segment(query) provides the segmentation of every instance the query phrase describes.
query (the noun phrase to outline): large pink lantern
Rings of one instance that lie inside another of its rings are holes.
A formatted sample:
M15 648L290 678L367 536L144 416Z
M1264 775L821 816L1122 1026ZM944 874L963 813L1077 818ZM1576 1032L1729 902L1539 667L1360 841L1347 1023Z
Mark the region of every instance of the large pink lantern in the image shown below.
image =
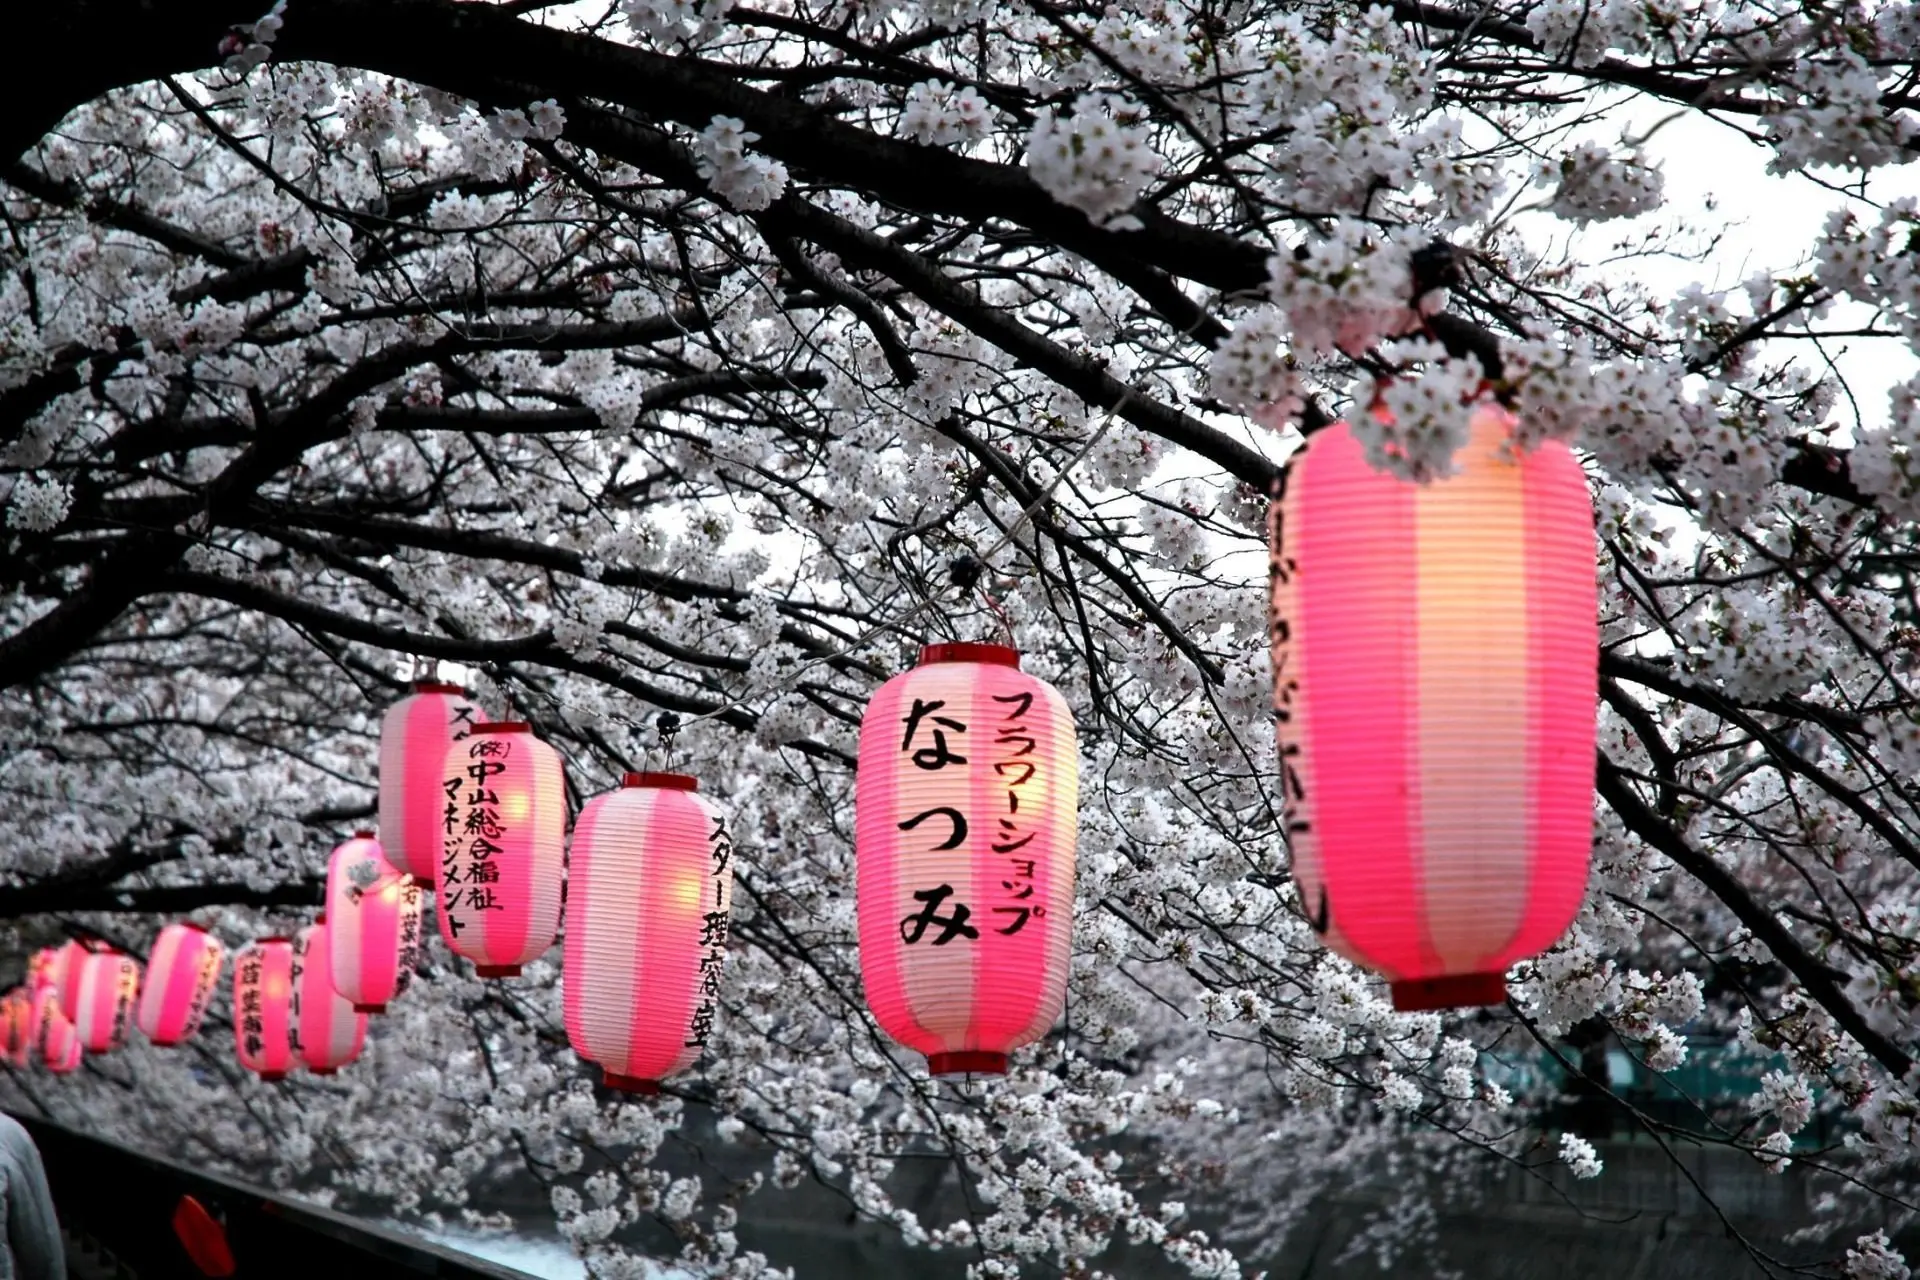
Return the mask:
M86 955L82 960L73 1023L84 1051L96 1055L119 1049L125 1044L139 990L141 971L139 963L131 957L115 951L103 950Z
M464 739L484 716L461 686L425 681L414 683L414 692L390 707L383 718L380 739L378 823L384 857L397 868L426 884L433 884L442 852L442 822L445 800L440 772L450 743Z
M1565 444L1552 440L1515 459L1508 449L1514 419L1502 409L1478 410L1453 475L1422 486L1373 469L1345 424L1313 435L1272 512L1272 628L1278 733L1294 873L1308 917L1331 949L1388 977L1397 1009L1501 1003L1507 967L1550 946L1566 929L1585 890L1592 819L1598 638L1593 517L1581 467Z
M326 894L332 986L361 1013L383 1013L387 1003L405 989L418 962L424 894L417 880L394 867L383 855L382 846L366 831L336 847L329 861Z
M292 1021L296 1054L315 1075L330 1075L359 1056L364 1044L367 1017L355 1011L354 1004L333 989L330 958L332 926L324 914L319 921L298 931L295 944Z
M658 1092L658 1082L691 1066L698 1059L711 1032L726 949L732 884L732 842L722 815L696 794L696 779L678 774L628 773L622 789L590 799L575 824L570 852L564 977L564 1013L569 1040L578 1055L601 1066L607 1085L642 1093Z
M268 1082L283 1080L295 1065L292 1007L294 950L292 941L284 937L269 937L250 942L236 953L234 961L233 1005L237 1055L242 1066Z
M196 1034L219 978L225 954L222 944L205 929L192 923L172 923L161 929L149 954L145 983L137 1009L136 1022L143 1034L156 1046L174 1046Z
M35 1044L44 1065L54 1074L66 1074L77 1070L81 1063L83 1054L79 1037L72 1022L59 1010L56 990L49 986L36 995L36 1019L38 1031Z
M27 1066L31 1049L32 1011L32 997L27 987L19 985L0 996L0 1048L7 1062L19 1069Z
M558 927L565 866L566 801L560 755L534 736L525 721L477 725L469 737L448 747L442 772L441 862L437 870L440 930L452 951L475 961L477 975L484 978L511 977L551 947Z
M869 1007L889 1036L926 1055L933 1075L1003 1073L1011 1050L1042 1037L1062 1011L1068 969L1077 828L1078 748L1071 712L1052 685L1020 671L1017 651L1000 645L956 643L926 646L917 667L886 682L870 701L861 726L856 784L856 888L860 960Z

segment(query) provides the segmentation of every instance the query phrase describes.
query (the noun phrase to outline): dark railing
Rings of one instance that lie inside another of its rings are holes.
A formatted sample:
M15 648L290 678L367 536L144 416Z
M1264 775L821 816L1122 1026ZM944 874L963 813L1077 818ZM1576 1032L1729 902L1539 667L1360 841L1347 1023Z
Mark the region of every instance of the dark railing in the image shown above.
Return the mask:
M69 1272L77 1280L114 1276L125 1280L194 1280L229 1275L239 1280L291 1280L310 1276L336 1280L412 1280L440 1276L453 1280L528 1280L527 1275L341 1214L268 1193L256 1187L108 1142L32 1116L16 1116L39 1146L69 1252Z

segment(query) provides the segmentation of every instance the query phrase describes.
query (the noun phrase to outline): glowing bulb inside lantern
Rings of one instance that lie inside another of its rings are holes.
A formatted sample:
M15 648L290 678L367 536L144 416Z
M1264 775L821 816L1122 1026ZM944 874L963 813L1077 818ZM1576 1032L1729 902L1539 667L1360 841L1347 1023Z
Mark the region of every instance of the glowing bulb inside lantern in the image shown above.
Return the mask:
M674 879L671 891L671 902L683 912L690 915L698 913L700 906L703 887L702 878L696 874L682 874Z
M501 795L501 813L508 822L519 822L526 818L530 810L530 798L526 792L506 792Z

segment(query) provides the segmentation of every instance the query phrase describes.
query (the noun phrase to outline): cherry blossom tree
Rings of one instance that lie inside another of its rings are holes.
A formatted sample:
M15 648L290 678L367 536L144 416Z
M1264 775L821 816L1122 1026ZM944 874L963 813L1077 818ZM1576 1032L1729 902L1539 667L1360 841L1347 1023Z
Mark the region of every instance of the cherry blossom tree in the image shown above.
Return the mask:
M1883 1226L1912 1201L1920 1007L1920 376L1919 115L1920 4L1168 0L1131 10L1045 0L627 0L607 5L498 0L76 0L9 13L0 75L0 690L8 859L0 899L20 950L77 928L141 949L167 918L190 914L237 942L312 912L327 848L370 817L377 716L424 664L440 663L564 750L578 801L641 763L698 772L739 832L737 919L721 1019L703 1066L656 1105L598 1096L560 1034L556 953L515 983L480 983L440 953L337 1081L247 1081L213 1026L186 1052L131 1048L63 1081L16 1073L15 1100L128 1138L400 1212L456 1212L502 1167L535 1176L597 1275L634 1275L644 1229L727 1276L766 1272L733 1231L759 1185L820 1180L912 1243L964 1251L978 1277L1094 1273L1114 1240L1157 1249L1198 1276L1233 1276L1296 1225L1314 1195L1400 1151L1436 1171L1492 1160L1526 1177L1605 1175L1591 1142L1548 1128L1500 1064L1544 1056L1604 1095L1570 1044L1614 1036L1656 1073L1682 1065L1686 1030L1722 1032L1779 1061L1748 1114L1703 1113L1698 1140L1820 1172L1829 1275L1906 1276ZM1300 438L1379 398L1394 420L1356 425L1375 462L1421 481L1446 474L1474 403L1495 397L1582 452L1596 500L1604 622L1593 880L1571 935L1515 974L1510 1007L1459 1017L1393 1014L1379 983L1321 950L1287 879L1265 657L1264 504ZM1003 637L1067 694L1081 723L1086 796L1069 1016L1002 1084L967 1095L934 1086L865 1014L852 942L850 765L862 701L925 640ZM1713 239L1729 213L1669 203L1662 131L1719 139L1749 193L1820 184L1832 217L1757 273ZM887 1194L904 1161L951 1163L970 1212L925 1223ZM663 1144L740 1144L763 1172L745 1180L661 1172ZM1377 1234L1384 1248L1419 1241L1425 1178ZM1816 1113L1836 1115L1843 1142L1794 1146ZM1613 1098L1625 1120L1667 1145L1672 1127ZM1799 1269L1746 1240L1760 1272Z

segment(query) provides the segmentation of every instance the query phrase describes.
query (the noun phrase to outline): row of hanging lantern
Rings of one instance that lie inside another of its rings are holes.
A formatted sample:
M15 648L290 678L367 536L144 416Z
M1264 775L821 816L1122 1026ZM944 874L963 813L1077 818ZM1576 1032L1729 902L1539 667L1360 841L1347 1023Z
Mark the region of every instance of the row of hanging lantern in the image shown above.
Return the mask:
M1511 415L1490 406L1477 412L1452 476L1417 485L1372 468L1346 424L1314 435L1270 510L1274 692L1287 831L1302 910L1329 947L1386 976L1399 1009L1501 1002L1507 967L1550 946L1570 921L1586 881L1598 640L1591 511L1579 462L1559 441L1516 453ZM553 945L570 876L563 969L565 1024L571 1045L615 1086L647 1092L696 1060L712 1029L731 912L732 844L725 820L685 775L640 773L586 804L573 828L569 869L563 761L521 721L488 722L460 687L426 681L387 712L380 731L379 830L344 842L329 860L324 923L247 945L236 956L234 1012L242 1062L267 1080L284 1076L297 1061L325 1073L358 1055L367 1019L403 992L421 949L423 886L434 885L441 937L484 978L512 977ZM917 666L882 685L862 718L856 779L856 896L860 962L870 1009L888 1035L926 1056L933 1075L1003 1073L1009 1052L1044 1035L1062 1010L1068 968L1077 830L1078 745L1069 708L1007 645L956 643L925 646ZM48 1064L120 1044L140 973L132 959L72 942L0 1005L9 1053L38 1036ZM217 940L176 924L157 940L139 1026L158 1044L192 1035L221 964Z

